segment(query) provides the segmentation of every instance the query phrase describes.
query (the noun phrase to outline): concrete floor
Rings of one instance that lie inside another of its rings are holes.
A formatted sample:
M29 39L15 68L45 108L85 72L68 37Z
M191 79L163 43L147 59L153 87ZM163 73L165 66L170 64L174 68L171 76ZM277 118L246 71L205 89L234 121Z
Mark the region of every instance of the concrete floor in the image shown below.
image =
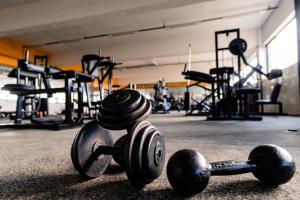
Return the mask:
M0 130L0 199L7 199L178 199L168 182L165 171L163 172L161 177L145 187L142 191L138 191L131 187L122 169L113 163L106 173L100 177L92 180L85 180L74 170L70 157L70 150L73 139L79 129L72 129L60 131L30 130ZM229 159L245 160L252 148L260 144L273 143L285 147L294 157L296 164L300 164L300 132L289 132L288 129L300 129L300 118L292 117L265 117L262 122L238 121L204 121L202 117L185 117L181 114L174 113L167 115L152 115L149 120L164 134L167 147L167 159L177 150L184 148L192 148L204 154L208 161L213 161ZM293 179L287 184L274 188L269 188L261 184L250 174L220 177L212 177L209 186L201 193L191 199L300 199L300 175L298 170ZM120 132L113 133L115 138L121 136Z

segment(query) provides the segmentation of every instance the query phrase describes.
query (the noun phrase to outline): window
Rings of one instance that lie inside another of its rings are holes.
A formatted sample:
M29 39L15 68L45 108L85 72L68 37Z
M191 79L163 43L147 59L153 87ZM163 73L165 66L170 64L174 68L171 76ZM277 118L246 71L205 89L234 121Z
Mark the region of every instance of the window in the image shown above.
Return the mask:
M251 73L252 73L252 68L248 66L243 66L242 70L241 71L241 78L244 78ZM249 83L253 85L257 82L257 78L256 77L257 73L253 73L248 79L246 83L245 82L243 86L246 86L248 82ZM257 66L258 62L256 54L254 54L248 61L248 63L252 66Z
M297 50L297 29L296 20L295 18L287 24L277 35L277 36L273 38L270 43L267 44L268 66L269 71L273 69L282 69L290 66L298 62Z
M255 55L251 58L250 59L248 62L250 65L255 67L256 65L257 67L258 61L257 56Z

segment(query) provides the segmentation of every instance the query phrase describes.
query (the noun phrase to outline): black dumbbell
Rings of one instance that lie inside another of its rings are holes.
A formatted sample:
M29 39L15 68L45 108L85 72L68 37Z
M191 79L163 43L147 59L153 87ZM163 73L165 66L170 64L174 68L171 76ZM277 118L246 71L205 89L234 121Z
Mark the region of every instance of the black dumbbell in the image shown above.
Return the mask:
M203 155L193 150L187 149L180 150L173 154L169 160L167 166L167 173L168 179L173 188L180 194L188 196L193 195L205 189L208 184L211 175L217 176L220 175L232 175L252 172L255 177L263 183L267 185L276 186L288 182L293 176L296 170L295 163L288 151L281 147L274 145L261 145L252 150L247 161L223 161L211 163L209 165Z
M133 90L119 90L108 96L102 102L97 119L86 124L78 133L74 140L71 151L71 156L74 167L81 174L90 178L94 178L99 176L104 173L110 163L112 158L125 169L127 175L131 183L136 186L141 187L159 177L163 169L165 157L165 146L163 137L159 131L149 122L144 120L149 114L151 110L151 106L148 100L138 92ZM122 130L127 129L127 134L120 137L114 144L109 130Z
M242 56L245 52L247 49L247 43L244 39L240 38L235 38L237 39L232 40L229 45L229 47L228 47L230 52L234 55Z

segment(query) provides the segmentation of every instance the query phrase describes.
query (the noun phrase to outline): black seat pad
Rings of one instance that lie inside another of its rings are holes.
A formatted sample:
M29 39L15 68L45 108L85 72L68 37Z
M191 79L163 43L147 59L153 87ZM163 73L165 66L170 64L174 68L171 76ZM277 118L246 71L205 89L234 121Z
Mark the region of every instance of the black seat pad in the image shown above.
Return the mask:
M33 123L38 124L60 124L64 122L64 120L61 115L48 115L50 116L40 117L34 118L30 121Z
M233 74L234 72L234 68L232 67L221 67L217 68L214 68L210 69L210 74L226 74L224 73Z
M259 99L261 100L257 100L256 103L259 104L271 104L275 103L270 100L272 99Z
M35 87L34 86L30 86L21 84L6 84L6 86L5 84L3 88L2 86L2 90L10 91L10 93L18 95L26 94L31 91L35 90Z
M94 54L87 54L83 56L82 59L83 60L87 62L92 61L100 61L104 58Z
M81 82L92 82L94 78L93 76L78 72L72 71L73 70L69 70L67 71L63 71L51 74L54 80L55 79L65 79L74 78Z
M240 88L236 90L237 94L243 95L244 94L256 94L262 91L258 88Z
M191 80L199 82L209 83L213 83L214 80L212 76L208 74L196 71L187 71L182 73L184 76L185 74L185 79Z

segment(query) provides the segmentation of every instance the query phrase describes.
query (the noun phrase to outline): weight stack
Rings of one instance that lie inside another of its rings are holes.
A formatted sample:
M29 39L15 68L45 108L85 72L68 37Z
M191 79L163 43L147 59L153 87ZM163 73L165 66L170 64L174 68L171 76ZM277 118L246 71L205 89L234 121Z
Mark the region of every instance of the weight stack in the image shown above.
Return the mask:
M191 106L190 103L190 92L186 91L188 92L185 92L184 103L184 109L187 113L189 111Z

